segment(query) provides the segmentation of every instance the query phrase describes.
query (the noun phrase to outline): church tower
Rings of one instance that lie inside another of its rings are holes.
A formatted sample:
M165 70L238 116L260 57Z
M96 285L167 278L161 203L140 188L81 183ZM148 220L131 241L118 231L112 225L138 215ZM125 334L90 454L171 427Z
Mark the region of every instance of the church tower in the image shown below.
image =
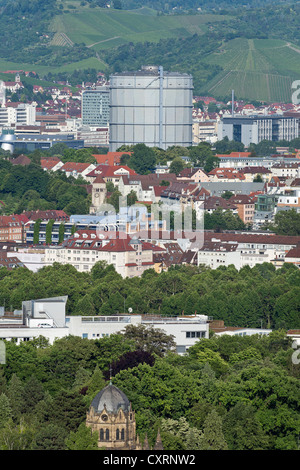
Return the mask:
M97 213L101 206L105 201L107 193L106 187L106 183L100 175L98 175L95 179L92 184L92 203L90 207L90 214L97 214Z
M92 432L97 431L98 435L98 447L107 450L142 450L136 435L136 427L135 414L127 397L123 392L116 387L111 383L100 391L95 397L92 402L86 418L86 425L91 428Z

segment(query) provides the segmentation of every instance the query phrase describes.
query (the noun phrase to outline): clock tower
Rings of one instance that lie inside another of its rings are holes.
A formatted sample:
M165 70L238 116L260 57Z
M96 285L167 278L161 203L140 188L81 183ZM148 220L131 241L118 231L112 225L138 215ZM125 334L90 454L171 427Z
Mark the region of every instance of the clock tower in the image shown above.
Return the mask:
M104 203L107 195L106 184L103 178L99 175L95 178L95 179L92 184L92 203L90 207L90 214L96 214L100 208Z

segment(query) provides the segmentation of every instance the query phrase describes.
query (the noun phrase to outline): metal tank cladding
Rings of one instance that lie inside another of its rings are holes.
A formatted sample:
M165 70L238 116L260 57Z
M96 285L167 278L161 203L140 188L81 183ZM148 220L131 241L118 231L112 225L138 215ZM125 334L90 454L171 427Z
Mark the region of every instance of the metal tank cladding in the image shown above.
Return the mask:
M164 71L162 67L154 66L143 66L140 71L118 73L110 76L110 150L115 151L122 145L132 145L143 143L151 148L155 146L165 149L173 145L182 146L192 146L192 118L193 96L193 80L191 75L181 73Z

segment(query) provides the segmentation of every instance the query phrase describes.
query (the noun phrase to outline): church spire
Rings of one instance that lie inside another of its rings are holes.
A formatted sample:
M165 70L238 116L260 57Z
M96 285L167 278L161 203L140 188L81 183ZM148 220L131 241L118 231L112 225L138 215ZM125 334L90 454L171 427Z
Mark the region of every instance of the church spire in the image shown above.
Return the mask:
M163 450L163 446L160 434L160 430L158 428L158 431L155 446L154 444L153 450Z

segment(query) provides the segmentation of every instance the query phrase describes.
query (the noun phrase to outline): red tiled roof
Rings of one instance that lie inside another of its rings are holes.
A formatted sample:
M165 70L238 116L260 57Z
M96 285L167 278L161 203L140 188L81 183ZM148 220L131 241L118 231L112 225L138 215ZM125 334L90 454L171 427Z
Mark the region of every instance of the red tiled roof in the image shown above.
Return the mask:
M42 211L37 210L39 211L27 211L23 212L23 216L24 214L28 219L33 221L38 219L45 220L53 220L51 219L58 220L69 220L69 216L62 210L46 210Z
M234 195L227 200L233 204L254 204L253 200L247 195L242 194L240 195Z
M66 172L74 171L81 172L87 169L91 164L91 163L72 162L66 162L60 169L60 171L68 171Z
M46 157L41 159L41 167L45 169L51 169L55 166L61 161L58 157Z
M132 154L132 152L128 152L124 151L125 152L109 152L106 154L93 154L93 156L99 164L115 165L120 163L120 159L123 154L130 155Z
M136 175L136 172L132 169L125 165L105 165L103 164L98 166L86 175L89 177L94 177L100 174L103 177L119 177L122 175L120 174L116 174L117 171L123 169L131 176Z
M31 164L31 162L30 158L25 155L20 155L16 158L12 159L10 159L10 162L14 165L20 165L25 166Z
M250 156L251 154L251 152L232 152L229 154L216 154L216 157L226 157L241 158L246 158Z
M293 248L286 253L285 257L288 258L298 258L300 261L300 245L298 246L294 248Z

